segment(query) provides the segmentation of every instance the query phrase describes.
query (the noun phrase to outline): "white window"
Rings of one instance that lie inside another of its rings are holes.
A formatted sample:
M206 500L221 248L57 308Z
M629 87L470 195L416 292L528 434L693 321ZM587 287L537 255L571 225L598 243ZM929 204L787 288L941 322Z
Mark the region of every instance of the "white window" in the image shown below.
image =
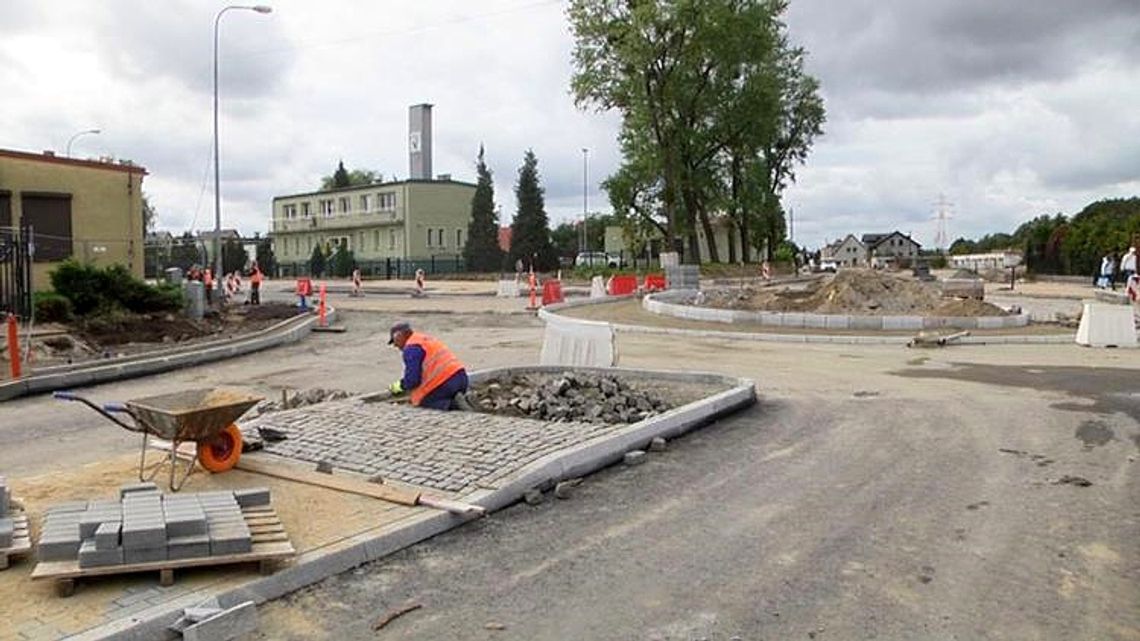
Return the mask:
M307 218L311 217L310 204L309 202L302 202L301 205L301 210L303 218Z
M378 193L377 208L381 211L392 211L396 209L396 196L395 192Z
M427 232L427 247L433 247L434 230L428 227Z
M367 193L359 197L359 202L361 212L368 213L370 210L370 197Z
M318 203L319 211L324 217L328 218L334 216L334 201L330 199L319 200Z
M456 229L456 248L459 249L462 245L462 237L463 229Z
M297 216L297 208L295 204L289 204L283 206L284 214L284 218L291 219L295 219Z
M389 231L389 249L394 250L396 247L397 240L396 231L395 229Z
M339 200L339 212L347 213L351 211L351 197L341 197Z

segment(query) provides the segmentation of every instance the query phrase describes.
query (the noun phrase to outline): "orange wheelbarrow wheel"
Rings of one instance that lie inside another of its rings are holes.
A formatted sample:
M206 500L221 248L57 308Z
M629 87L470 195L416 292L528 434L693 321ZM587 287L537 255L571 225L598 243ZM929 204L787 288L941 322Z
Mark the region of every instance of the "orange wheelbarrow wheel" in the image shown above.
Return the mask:
M240 430L236 424L230 424L213 439L199 443L197 456L200 464L207 470L214 473L224 472L233 468L237 463L242 451L242 439Z

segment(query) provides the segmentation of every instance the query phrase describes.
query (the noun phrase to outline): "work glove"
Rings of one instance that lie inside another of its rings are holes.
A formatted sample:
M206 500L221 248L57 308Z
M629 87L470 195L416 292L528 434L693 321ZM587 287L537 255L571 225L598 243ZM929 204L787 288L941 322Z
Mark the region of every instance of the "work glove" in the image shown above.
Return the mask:
M394 395L401 395L404 391L401 381L397 380L389 385L389 391Z

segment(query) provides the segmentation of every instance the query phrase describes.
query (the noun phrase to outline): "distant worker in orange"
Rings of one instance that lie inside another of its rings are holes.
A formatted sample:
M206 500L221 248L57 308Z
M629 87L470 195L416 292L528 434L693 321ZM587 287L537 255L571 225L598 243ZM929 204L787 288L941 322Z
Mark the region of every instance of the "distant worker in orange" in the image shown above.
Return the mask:
M362 279L360 267L354 267L351 275L352 287L351 296L356 297L361 296L361 289Z
M411 403L416 406L440 410L463 409L468 408L464 394L468 388L468 376L462 363L442 342L426 334L414 332L408 322L398 322L390 328L389 345L393 345L402 351L405 369L403 378L392 383L389 389L394 396L409 392Z
M207 305L212 305L212 292L214 285L214 280L212 270L208 267L203 270L203 281L205 292L206 301Z
M260 289L263 279L262 273L257 262L255 261L251 265L250 282L250 294L249 301L251 305L260 305Z

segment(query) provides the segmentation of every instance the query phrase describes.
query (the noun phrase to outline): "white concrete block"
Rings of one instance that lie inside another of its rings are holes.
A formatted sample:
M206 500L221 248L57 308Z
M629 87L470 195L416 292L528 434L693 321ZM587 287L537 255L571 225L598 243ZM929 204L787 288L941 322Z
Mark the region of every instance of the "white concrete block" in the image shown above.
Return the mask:
M584 321L577 321L564 318L547 318L543 344L540 357L540 365L607 367L615 366L617 359L613 328L607 323Z
M807 328L818 329L825 329L827 326L827 316L822 314L817 314L807 313L802 315L803 319L803 326Z
M1085 302L1080 323L1075 340L1077 344L1094 347L1103 347L1112 346L1120 348L1137 348L1137 335L1133 313L1131 306L1124 306L1106 303Z
M605 298L606 294L604 279L600 276L594 276L591 281L590 299Z
M848 329L851 324L850 317L846 315L825 315L825 325L827 329Z
M516 298L520 295L519 282L516 280L499 280L497 290L496 296L504 298Z

